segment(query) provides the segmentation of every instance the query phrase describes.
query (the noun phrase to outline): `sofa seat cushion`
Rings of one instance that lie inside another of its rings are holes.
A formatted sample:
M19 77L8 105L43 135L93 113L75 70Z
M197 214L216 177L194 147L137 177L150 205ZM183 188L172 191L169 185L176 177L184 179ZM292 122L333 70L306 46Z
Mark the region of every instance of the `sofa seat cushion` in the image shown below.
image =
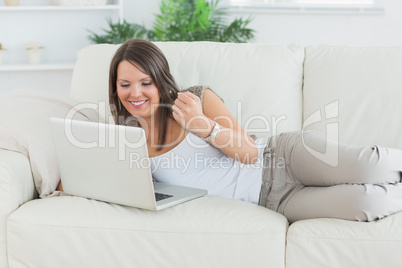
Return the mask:
M286 267L291 268L330 267L361 267L370 268L385 267L389 268L396 267L402 267L402 212L401 212L374 222L358 222L333 219L319 219L299 221L290 226L288 232L286 256Z
M256 205L239 201L213 197L203 197L159 212L149 211L71 196L62 196L30 201L22 206L8 218L8 254L10 267L175 267L284 267L286 233L288 225L286 218L277 213Z

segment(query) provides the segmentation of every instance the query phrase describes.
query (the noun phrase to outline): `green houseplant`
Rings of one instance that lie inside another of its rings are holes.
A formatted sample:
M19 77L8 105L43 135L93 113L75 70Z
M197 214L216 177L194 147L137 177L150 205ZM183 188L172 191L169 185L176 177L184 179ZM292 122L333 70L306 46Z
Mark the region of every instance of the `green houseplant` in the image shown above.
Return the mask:
M137 24L131 24L126 21L115 23L108 19L109 30L104 30L106 34L100 35L91 32L89 39L94 43L107 43L118 44L133 38L141 38L153 41L208 41L225 42L244 43L254 38L254 30L249 28L250 19L235 18L231 23L227 24L228 12L227 8L218 7L219 0L214 0L210 1L204 0L162 0L160 6L160 13L156 15L156 18L152 29L148 30L145 26Z
M117 44L123 43L125 41L134 38L151 39L149 40L153 40L151 32L147 30L144 26L137 24L131 24L124 20L121 22L113 23L111 19L107 19L107 22L110 29L108 30L104 30L106 34L99 35L91 31L88 31L92 34L88 36L91 42L98 44L102 43Z

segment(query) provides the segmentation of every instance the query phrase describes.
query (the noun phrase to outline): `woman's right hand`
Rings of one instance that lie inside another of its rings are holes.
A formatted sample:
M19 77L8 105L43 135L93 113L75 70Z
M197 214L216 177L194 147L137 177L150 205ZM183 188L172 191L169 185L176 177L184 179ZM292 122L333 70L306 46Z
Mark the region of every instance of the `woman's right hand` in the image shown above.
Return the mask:
M203 104L199 97L189 92L180 93L173 106L173 114L174 118L181 126L199 136L204 138L209 136L215 125L214 120L220 125L220 132L218 136L208 142L231 158L246 164L251 164L256 162L258 158L258 151L254 141L241 126L240 124L229 111L221 99L215 93L208 89L203 92Z

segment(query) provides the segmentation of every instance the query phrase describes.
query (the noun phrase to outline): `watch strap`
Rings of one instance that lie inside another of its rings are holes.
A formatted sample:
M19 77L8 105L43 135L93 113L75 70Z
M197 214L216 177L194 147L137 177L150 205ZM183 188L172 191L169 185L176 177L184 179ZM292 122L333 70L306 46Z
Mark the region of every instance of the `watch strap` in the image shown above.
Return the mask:
M209 136L205 137L206 138L200 137L200 138L205 141L207 142L217 137L220 132L220 126L215 120L214 122L215 124Z

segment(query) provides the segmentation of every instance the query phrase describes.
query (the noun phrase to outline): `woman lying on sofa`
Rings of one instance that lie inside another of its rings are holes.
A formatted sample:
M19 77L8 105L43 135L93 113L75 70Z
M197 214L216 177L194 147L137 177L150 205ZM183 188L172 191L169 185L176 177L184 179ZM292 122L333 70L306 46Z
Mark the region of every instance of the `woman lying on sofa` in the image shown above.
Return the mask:
M311 131L301 131L282 134L276 137L253 140L243 129L226 107L223 101L210 88L203 86L196 86L180 92L169 70L168 62L158 47L147 41L135 39L126 42L118 49L111 62L109 81L109 98L115 123L142 127L147 135L147 145L152 167L152 175L157 181L206 189L212 195L242 200L258 204L279 212L286 216L290 222L308 218L329 217L362 221L372 221L402 210L402 186L401 182L402 160L402 151L398 150L378 147L360 147L344 145L329 141L329 145L337 148L337 165L331 165L311 154L305 145L318 150L326 147L327 140L324 135ZM157 163L170 163L169 167Z

